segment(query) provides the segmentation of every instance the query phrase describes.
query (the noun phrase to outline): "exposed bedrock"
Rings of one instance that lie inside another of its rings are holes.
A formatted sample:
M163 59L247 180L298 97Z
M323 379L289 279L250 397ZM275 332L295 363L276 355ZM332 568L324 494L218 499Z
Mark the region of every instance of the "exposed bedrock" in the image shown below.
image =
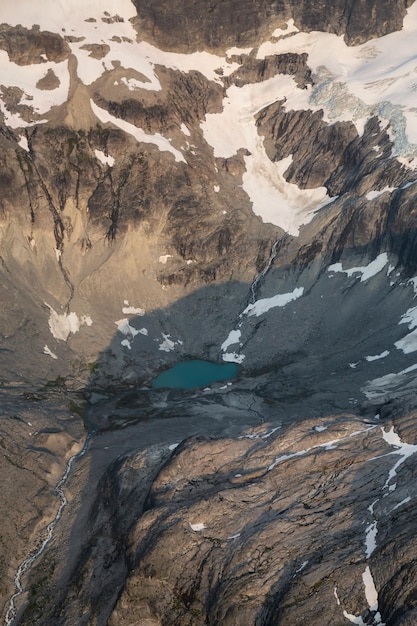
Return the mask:
M61 530L66 541L54 546L34 570L32 580L38 581L19 624L94 624L187 625L208 624L243 625L302 624L343 624L346 613L369 624L382 623L371 619L379 612L384 623L397 626L413 623L415 566L413 560L415 514L412 502L416 495L415 476L417 469L415 454L402 464L410 450L390 446L388 434L394 426L402 441L415 442L415 414L391 413L392 420L381 423L378 418L363 420L349 413L325 415L288 427L278 421L261 425L235 438L190 437L172 452L159 433L160 444L115 460L98 484L98 496L80 514L73 527ZM91 465L77 477L94 488L100 452L92 450ZM206 418L211 421L218 407L205 405Z
M255 3L236 0L213 0L208 4L203 0L183 0L179 3L172 1L161 3L155 0L134 0L138 15L138 26L142 30L158 44L166 48L188 50L210 48L229 48L233 46L253 46L263 37L270 35L276 27L285 27L285 22L293 18L296 26L301 30L317 30L344 35L347 42L351 44L361 43L371 38L380 36L401 28L407 7L413 3L409 0L402 0L398 2L394 0L344 0L316 2L309 0L302 2L291 0L264 0Z
M4 50L8 53L10 60L19 65L29 65L35 63L44 63L48 61L52 61L58 63L69 57L70 51L69 47L65 40L58 34L40 30L39 26L34 25L31 29L24 28L20 25L12 27L4 23L0 25L0 49Z

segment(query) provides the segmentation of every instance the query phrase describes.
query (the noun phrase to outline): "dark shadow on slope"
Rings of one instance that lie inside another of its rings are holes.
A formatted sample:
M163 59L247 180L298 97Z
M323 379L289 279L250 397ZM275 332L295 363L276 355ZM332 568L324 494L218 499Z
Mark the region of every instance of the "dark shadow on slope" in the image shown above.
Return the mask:
M397 362L404 368L412 359L398 353L391 362L368 363L364 358L367 354L377 354L405 334L407 328L398 326L398 321L412 300L412 288L392 288L384 275L378 275L368 286L339 273L331 277L308 267L304 271L274 270L262 286L257 298L269 298L274 293L290 293L297 284L305 287L304 295L282 307L271 308L265 316L244 316L241 329L243 346L229 346L245 355L238 380L230 386L216 382L210 390L151 390L148 385L155 374L179 360L198 358L219 361L222 344L241 319L239 315L248 303L248 285L233 283L205 287L170 306L142 316L127 316L129 326L137 332L117 332L108 349L101 355L91 381L91 392L107 393L105 397L91 405L86 414L86 426L95 432L86 461L89 465L78 515L67 530L64 523L56 531L61 543L51 546L31 575L32 586L29 604L15 624L87 624L93 613L98 625L105 625L125 583L128 572L128 532L143 510L154 477L172 454L171 446L192 436L215 437L236 436L249 427L267 423L288 425L302 419L360 411L364 398L359 389L367 379L393 370ZM46 558L61 564L58 576L40 583ZM125 460L140 452L144 454L142 467L128 467ZM360 354L362 366L353 368L349 366ZM383 305L383 315L374 313ZM115 392L109 398L108 386ZM166 352L161 346L175 348Z

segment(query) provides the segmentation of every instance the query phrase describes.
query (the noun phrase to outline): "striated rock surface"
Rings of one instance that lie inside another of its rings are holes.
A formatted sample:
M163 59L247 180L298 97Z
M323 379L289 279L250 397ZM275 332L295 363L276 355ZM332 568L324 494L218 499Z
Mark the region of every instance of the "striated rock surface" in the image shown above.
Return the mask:
M77 534L77 525L72 529L71 548L52 548L48 559L55 564L53 579L40 584L36 597L21 619L21 624L175 624L282 624L327 623L338 624L361 619L368 624L412 624L415 616L412 597L404 592L404 576L413 576L413 520L414 476L416 469L415 414L394 415L393 421L363 420L347 413L306 420L292 428L282 424L266 424L242 433L237 439L191 437L175 448L161 444L113 462L99 484L100 496L90 509L83 536ZM94 468L99 449L94 450L87 481L95 480ZM34 570L39 578L46 569L43 562ZM87 514L81 509L79 519Z

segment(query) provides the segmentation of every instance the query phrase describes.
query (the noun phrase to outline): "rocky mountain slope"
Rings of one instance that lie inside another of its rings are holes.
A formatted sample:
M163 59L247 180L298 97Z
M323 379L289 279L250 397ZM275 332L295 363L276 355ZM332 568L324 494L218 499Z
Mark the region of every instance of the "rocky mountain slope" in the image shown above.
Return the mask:
M0 7L0 300L1 460L4 483L0 537L0 585L4 624L188 625L199 624L415 624L414 543L415 406L417 257L415 216L417 169L416 64L417 5L411 2L218 2L44 1L41 6L4 0ZM239 365L238 379L193 389L152 389L152 379L171 365L195 359Z

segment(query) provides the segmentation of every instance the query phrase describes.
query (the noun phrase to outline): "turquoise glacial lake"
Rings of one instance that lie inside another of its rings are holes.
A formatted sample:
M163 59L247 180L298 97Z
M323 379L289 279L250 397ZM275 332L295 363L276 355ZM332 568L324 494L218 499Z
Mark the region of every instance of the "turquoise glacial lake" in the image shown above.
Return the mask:
M221 364L200 360L193 360L178 363L170 369L163 372L152 381L152 388L167 388L190 389L207 386L214 382L218 382L236 378L238 371L238 365L234 363L229 363Z

